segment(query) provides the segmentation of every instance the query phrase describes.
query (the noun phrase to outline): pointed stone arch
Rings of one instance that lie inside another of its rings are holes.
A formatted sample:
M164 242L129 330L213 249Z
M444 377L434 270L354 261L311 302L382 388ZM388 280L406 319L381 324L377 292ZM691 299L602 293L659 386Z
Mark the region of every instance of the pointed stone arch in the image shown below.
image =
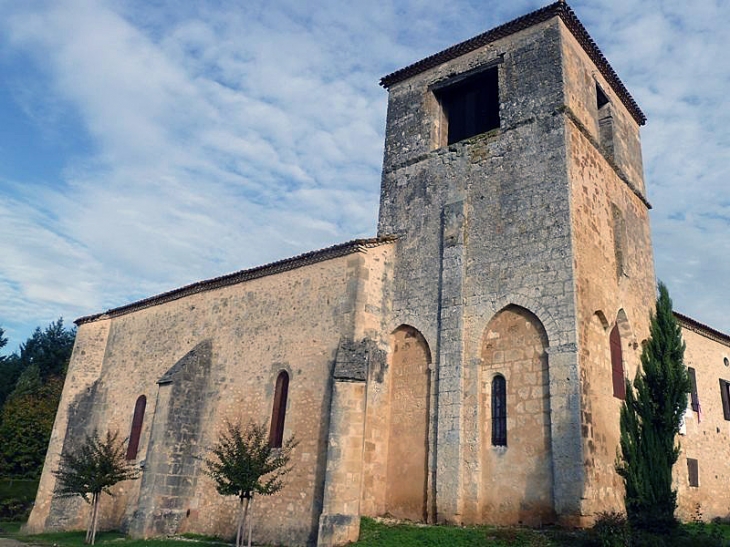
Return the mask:
M617 313L615 322L610 330L608 343L609 347L611 363L613 390L614 397L623 400L625 397L625 379L628 375L627 372L627 357L630 351L633 347L637 346L632 328L626 313L622 307Z
M427 519L429 438L429 424L431 389L431 352L428 344L420 331L408 325L402 325L392 332L390 339L389 370L389 406L388 449L385 506L386 512L398 518L420 521Z
M533 525L555 521L553 485L548 358L548 336L541 322L530 310L511 304L500 310L487 324L482 336L480 377L481 453L482 469L481 502L482 520L498 524L518 522ZM504 395L497 398L506 402L506 428L504 442L493 443L493 419L500 414L492 411L494 385L502 385L494 378L504 378Z
M602 310L597 310L594 314L593 319L595 319L600 324L604 331L608 329L610 325L607 318L606 317Z
M618 310L616 315L616 319L615 323L618 327L621 339L627 343L632 343L635 337L631 324L625 310L622 308Z

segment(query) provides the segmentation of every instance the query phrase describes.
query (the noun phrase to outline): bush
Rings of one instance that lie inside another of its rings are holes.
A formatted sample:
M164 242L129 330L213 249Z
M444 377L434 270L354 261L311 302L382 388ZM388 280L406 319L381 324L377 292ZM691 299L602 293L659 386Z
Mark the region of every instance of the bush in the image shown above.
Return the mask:
M633 531L630 543L631 547L720 547L727 546L728 542L723 539L722 532L719 527L715 526L697 525L686 525L667 534L660 534L637 530Z
M15 498L0 499L0 520L10 520L8 521L26 520L29 515L33 502L28 500L23 500Z
M597 516L592 532L598 543L601 547L627 547L631 545L631 530L625 515L617 512L601 512Z
M34 501L39 481L35 479L0 479L0 519L5 520L23 520L27 518Z

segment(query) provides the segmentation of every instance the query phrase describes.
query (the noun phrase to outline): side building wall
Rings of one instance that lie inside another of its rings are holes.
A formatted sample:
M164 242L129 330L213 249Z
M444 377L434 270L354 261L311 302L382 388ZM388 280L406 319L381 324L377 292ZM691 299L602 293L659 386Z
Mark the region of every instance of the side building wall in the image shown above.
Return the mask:
M717 517L724 519L730 518L730 497L727 492L730 479L730 403L730 337L708 332L681 319L682 336L686 344L685 364L694 369L696 381L696 400L698 404L693 406L691 395L685 417L685 427L679 437L681 452L674 469L675 484L678 490L678 506L677 515L681 520L690 521L700 517L707 522ZM696 466L696 482L692 482L690 468Z
M147 400L136 463L142 467L142 478L116 486L114 497L104 496L101 507L100 528L122 528L139 537L184 532L233 535L235 528L237 500L219 496L210 478L203 474L201 461L228 421L270 423L277 377L283 371L290 377L283 438L293 435L300 442L293 453L293 471L286 477L284 489L275 496L256 498L253 507L256 542L302 545L315 543L324 496L333 373L341 348L378 343L364 339L379 331L384 295L383 284L388 278L390 245L383 245L232 285L198 293L126 313L81 324L36 504L28 525L31 531L85 527L88 506L79 499L52 498L55 479L52 474L62 450L69 450L90 431L118 430L123 438L129 435L136 402L142 394Z

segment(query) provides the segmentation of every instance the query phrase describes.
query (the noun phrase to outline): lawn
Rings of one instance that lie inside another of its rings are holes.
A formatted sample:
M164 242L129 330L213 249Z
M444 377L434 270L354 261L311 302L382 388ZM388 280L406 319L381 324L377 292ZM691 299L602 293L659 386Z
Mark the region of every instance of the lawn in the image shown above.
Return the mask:
M610 534L601 536L590 530L569 530L558 528L533 529L516 527L501 527L479 526L470 527L432 526L399 523L395 524L372 519L364 518L361 527L361 538L353 547L624 547L617 537ZM700 525L683 525L678 534L670 538L644 537L631 543L631 547L730 547L730 525L720 524ZM199 536L192 536L143 540L127 539L119 532L99 532L96 541L96 545L110 547L219 547L226 544L214 538ZM51 545L59 547L84 547L85 532L58 532L28 536L20 535L21 522L0 522L0 536L11 537L36 545Z
M538 547L556 545L543 532L531 529L510 527L500 528L483 526L465 527L443 526L427 526L411 524L388 524L364 517L362 521L360 540L353 545L360 547L479 547L485 546L495 547L524 545Z

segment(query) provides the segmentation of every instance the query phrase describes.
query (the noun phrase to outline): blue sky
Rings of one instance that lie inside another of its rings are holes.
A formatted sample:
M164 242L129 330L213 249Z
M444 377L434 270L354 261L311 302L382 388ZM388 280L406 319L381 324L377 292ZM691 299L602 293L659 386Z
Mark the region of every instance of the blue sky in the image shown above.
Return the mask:
M387 95L378 85L379 77L540 6L538 1L401 0L356 2L276 0L173 2L64 0L19 2L0 0L0 292L0 322L14 350L34 329L62 316L68 321L189 283L375 233ZM730 117L729 2L716 0L689 3L678 0L575 0L571 5L649 118L642 133L657 275L668 284L677 310L730 333L730 237Z

